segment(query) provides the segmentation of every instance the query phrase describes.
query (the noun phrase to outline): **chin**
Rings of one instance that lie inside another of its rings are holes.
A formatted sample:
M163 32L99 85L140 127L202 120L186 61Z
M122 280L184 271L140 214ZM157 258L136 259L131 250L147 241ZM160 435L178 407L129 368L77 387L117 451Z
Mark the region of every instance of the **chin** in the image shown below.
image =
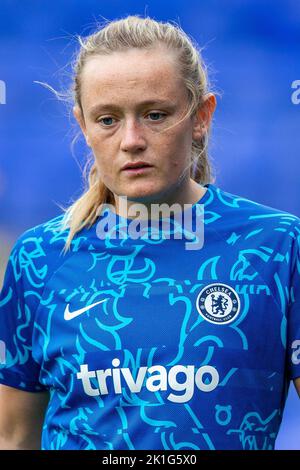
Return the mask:
M132 187L124 188L124 191L119 193L120 195L127 196L127 198L132 200L144 202L147 202L158 197L161 192L161 188L155 188L151 187L147 188L145 184L143 186L139 184L139 187L135 188Z

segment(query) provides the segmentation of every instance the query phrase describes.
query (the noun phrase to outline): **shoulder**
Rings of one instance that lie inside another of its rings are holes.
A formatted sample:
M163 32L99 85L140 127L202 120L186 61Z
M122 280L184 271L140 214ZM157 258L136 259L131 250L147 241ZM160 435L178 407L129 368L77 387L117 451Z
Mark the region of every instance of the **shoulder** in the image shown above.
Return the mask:
M212 195L212 199L215 203L216 211L219 215L218 219L230 228L237 227L246 231L255 229L275 234L280 236L280 233L289 235L293 238L300 235L300 218L294 214L287 211L281 210L235 194L225 191L218 187L211 185L210 187Z
M38 257L45 249L49 252L56 249L63 247L68 235L68 230L62 230L63 214L57 216L40 224L30 228L23 232L16 240L12 250L12 255L27 249L31 252L33 257Z
M21 284L23 289L29 286L36 288L43 288L48 278L55 269L63 262L64 258L63 250L68 234L68 230L63 230L62 225L64 214L59 215L40 224L30 228L23 232L16 240L11 250L8 262L8 268L12 273L16 283Z
M79 256L91 247L96 236L95 225L90 228L86 227L76 233L72 240L69 251L64 252L65 245L69 235L70 230L66 223L65 214L63 213L55 217L28 229L21 234L17 239L11 251L9 262L13 267L14 273L16 280L22 277L22 282L29 283L36 287L44 287L51 275L65 263L72 256Z

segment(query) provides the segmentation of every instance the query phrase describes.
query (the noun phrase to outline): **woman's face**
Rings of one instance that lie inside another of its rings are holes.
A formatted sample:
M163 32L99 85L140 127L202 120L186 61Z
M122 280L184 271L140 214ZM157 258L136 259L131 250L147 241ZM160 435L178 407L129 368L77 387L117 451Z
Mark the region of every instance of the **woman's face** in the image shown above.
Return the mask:
M81 84L81 103L83 111L83 117L78 107L74 107L74 114L83 131L88 145L92 148L101 179L108 188L116 195L125 195L130 199L137 201L146 201L157 200L175 190L181 175L185 173L184 184L190 184L189 171L185 171L190 166L192 139L199 139L204 131L199 117L187 118L178 123L185 113L188 105L186 89L179 75L175 57L161 47L149 50L132 49L107 55L100 55L90 58L83 68Z

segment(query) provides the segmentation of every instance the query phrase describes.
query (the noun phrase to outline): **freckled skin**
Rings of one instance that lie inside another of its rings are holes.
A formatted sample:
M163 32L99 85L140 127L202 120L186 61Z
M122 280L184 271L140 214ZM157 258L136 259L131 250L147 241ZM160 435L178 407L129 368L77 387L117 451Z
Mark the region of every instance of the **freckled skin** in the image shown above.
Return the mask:
M210 94L202 107L195 116L187 118L178 123L185 113L188 105L188 93L177 70L176 57L161 46L150 50L131 49L107 55L99 55L89 59L82 72L81 93L82 116L79 108L74 106L74 114L80 125L88 144L92 149L101 178L106 186L113 192L118 203L118 196L126 195L129 200L149 204L153 202L177 202L181 204L194 203L206 192L189 177L192 141L200 138L209 125L215 106L215 96ZM127 162L145 161L153 167L139 174L134 174L120 170ZM104 104L110 107L94 110L95 105ZM155 102L150 104L142 103L150 100Z

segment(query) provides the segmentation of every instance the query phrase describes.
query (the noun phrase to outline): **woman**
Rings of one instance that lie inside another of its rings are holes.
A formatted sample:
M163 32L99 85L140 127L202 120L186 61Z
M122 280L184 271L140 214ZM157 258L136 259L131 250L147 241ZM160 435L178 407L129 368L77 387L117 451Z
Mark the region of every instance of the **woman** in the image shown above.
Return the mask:
M207 138L217 99L209 90L205 69L197 50L185 33L173 25L134 16L110 23L82 41L74 72L74 115L93 154L88 189L65 213L24 233L15 244L9 260L0 300L1 339L6 345L6 360L1 369L0 428L2 448L93 449L272 449L279 429L289 381L293 378L298 389L300 373L299 244L300 223L297 217L225 192L213 184L207 152ZM150 210L164 204L163 217L152 217ZM200 220L204 223L193 232L191 227ZM198 243L187 248L191 238Z

